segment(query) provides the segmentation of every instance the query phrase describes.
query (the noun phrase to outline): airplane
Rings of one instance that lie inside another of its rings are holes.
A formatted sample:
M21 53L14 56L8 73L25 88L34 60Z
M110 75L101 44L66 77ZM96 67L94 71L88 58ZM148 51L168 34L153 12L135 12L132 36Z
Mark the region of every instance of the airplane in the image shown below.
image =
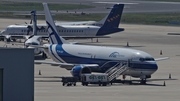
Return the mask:
M31 46L34 47L39 47L44 49L45 53L49 55L53 60L55 62L43 61L35 61L35 64L47 64L55 66L59 66L68 70L70 70L70 73L75 77L79 77L83 73L91 73L93 72L104 73L111 68L115 66L119 63L122 63L128 61L129 65L129 68L122 74L124 75L128 75L133 77L140 78L142 83L146 83L146 79L151 77L151 76L158 68L156 61L165 60L170 58L166 57L154 59L151 55L143 51L127 48L105 47L107 46L96 46L84 45L72 44L60 36L61 35L56 28L50 11L48 7L47 3L43 3L45 15L45 17L48 28L47 28L49 35L50 44L45 44L41 46Z
M41 45L42 37L41 36L37 36L37 24L36 15L36 11L32 11L31 14L31 15L33 18L32 22L33 24L33 35L31 35L26 41L25 39L25 43L23 44L25 44L25 48L34 48L34 55L38 55L42 53L42 57L46 57L46 54L44 53L42 48L36 48L29 46L32 45Z
M24 43L11 43L13 44L20 45L24 45L23 49L24 48L34 48L34 55L37 55L42 54L42 57L45 58L46 58L46 54L44 53L42 48L36 48L29 46L32 45L41 45L42 43L41 44L42 40L42 37L41 36L37 36L37 24L36 15L36 11L32 11L31 14L32 18L33 18L32 22L33 26L33 35L30 35L26 36L27 41L26 39Z
M118 4L114 5L109 14L106 18L105 16L106 19L100 22L103 22L104 21L103 26L87 25L67 25L69 24L64 25L60 25L56 24L57 29L59 29L56 31L60 32L62 37L66 39L89 38L108 38L111 36L105 36L107 35L118 32L124 31L124 28L119 28L119 25L120 21L124 6L124 4ZM30 26L24 25L11 25L6 28L6 29L1 32L1 37L5 38L8 41L10 41L10 39L18 38L20 37L24 38L24 36L32 34L32 29L34 29ZM48 38L47 30L46 29L46 25L43 25L39 24L37 30L37 35L42 36L45 38Z

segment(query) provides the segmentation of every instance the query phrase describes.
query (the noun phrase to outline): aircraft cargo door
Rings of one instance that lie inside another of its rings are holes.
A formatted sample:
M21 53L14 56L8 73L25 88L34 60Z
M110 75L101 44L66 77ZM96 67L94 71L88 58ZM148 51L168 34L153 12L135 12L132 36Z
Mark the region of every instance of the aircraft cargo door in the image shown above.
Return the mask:
M3 69L0 69L0 101L3 101Z

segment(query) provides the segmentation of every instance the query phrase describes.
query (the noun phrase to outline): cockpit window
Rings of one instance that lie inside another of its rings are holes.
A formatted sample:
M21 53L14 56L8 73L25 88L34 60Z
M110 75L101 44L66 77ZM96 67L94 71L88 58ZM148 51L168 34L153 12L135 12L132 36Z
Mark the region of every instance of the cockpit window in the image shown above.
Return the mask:
M139 60L143 62L144 61L155 61L154 58L140 58Z
M143 58L138 59L143 62L144 61L146 60Z

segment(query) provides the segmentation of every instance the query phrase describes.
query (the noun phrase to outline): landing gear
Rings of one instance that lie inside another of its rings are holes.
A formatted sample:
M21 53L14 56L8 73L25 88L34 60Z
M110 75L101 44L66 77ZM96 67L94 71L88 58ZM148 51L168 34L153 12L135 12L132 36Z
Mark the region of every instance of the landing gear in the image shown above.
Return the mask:
M11 39L9 38L5 40L7 41L5 42L11 42Z
M47 58L47 56L43 51L42 54L42 58Z
M146 79L141 79L140 84L146 84Z
M14 43L15 41L16 43L16 39L12 39Z

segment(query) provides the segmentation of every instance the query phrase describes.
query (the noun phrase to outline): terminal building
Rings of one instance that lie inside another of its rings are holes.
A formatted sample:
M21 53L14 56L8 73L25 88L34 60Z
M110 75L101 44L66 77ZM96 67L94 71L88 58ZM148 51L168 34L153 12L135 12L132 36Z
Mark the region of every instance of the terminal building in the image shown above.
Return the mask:
M0 48L0 101L34 101L34 51L33 49L17 48Z

